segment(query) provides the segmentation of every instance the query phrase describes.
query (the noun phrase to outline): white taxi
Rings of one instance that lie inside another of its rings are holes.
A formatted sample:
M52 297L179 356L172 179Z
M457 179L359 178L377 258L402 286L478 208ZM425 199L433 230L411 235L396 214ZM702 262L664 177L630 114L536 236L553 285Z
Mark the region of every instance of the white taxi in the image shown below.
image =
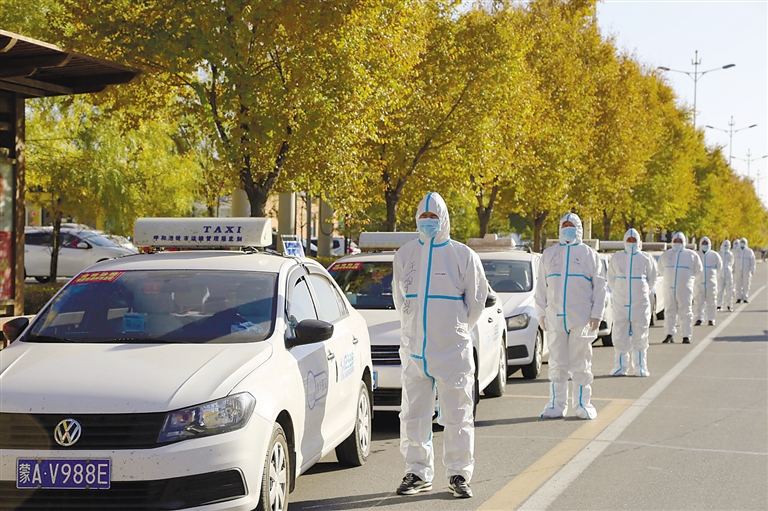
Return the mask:
M376 411L399 411L401 403L401 363L399 353L401 342L401 327L399 313L395 310L392 294L392 264L396 249L418 236L418 232L380 232L376 233L362 232L358 245L363 252L341 258L329 267L329 272L337 282L349 301L366 319L370 334L374 374L373 404ZM475 405L479 399L481 390L486 397L497 397L504 394L507 380L506 333L501 306L496 304L496 295L491 291L482 315L471 332L476 369L475 382Z
M31 321L20 317L4 325L3 330L14 342L0 353L0 491L4 506L35 509L192 509L217 510L285 509L296 478L333 449L342 465L362 465L370 453L372 369L368 331L363 317L351 306L327 271L314 261L259 251L271 242L270 220L250 218L207 219L139 219L134 237L138 246L201 248L136 255L95 264L75 277Z

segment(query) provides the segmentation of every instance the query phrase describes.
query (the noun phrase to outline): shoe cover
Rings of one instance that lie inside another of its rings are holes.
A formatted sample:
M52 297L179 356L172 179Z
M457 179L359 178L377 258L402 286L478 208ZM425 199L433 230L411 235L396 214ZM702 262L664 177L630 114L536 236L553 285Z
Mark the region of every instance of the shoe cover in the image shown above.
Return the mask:
M568 412L568 382L550 382L550 400L544 409L541 415L541 418L561 418Z
M615 360L614 368L611 373L612 376L626 376L629 372L631 367L630 364L630 358L629 353L621 353L615 350L614 356Z
M595 419L597 416L597 410L590 404L591 396L591 385L586 385L584 386L574 386L573 396L572 397L573 405L576 416L582 419Z
M631 353L633 369L633 373L635 376L644 377L650 376L647 366L647 348L640 350L633 350Z

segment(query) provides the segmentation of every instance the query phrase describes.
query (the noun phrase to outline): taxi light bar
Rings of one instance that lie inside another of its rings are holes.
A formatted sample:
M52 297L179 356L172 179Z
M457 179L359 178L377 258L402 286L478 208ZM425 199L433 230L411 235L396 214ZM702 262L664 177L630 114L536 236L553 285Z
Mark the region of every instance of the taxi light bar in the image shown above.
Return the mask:
M136 220L134 230L134 244L138 246L151 247L199 248L263 247L269 247L272 242L272 222L270 218L257 218L246 217L242 218L140 218Z
M516 241L512 238L499 238L497 234L493 233L488 233L482 238L470 238L466 241L468 246L476 250L512 250L516 248Z
M596 239L585 239L581 242L597 251L601 248L601 244L600 240ZM559 244L559 239L546 239L546 248Z
M415 239L419 238L419 232L361 232L358 243L358 247L362 251L390 251L399 249L403 245Z

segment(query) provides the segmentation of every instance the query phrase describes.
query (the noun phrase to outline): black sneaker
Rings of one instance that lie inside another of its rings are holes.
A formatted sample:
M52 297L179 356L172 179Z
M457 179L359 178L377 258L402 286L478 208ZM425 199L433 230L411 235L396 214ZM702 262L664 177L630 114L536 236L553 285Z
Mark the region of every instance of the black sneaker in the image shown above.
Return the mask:
M747 299L743 299L745 300L742 300L743 303L749 303Z
M695 322L695 326L700 326L702 324L702 320L698 320Z
M731 306L728 306L727 309L729 312L733 312L731 311L733 310Z
M470 488L468 484L465 480L463 476L459 475L455 475L450 477L449 482L449 489L453 492L453 496L457 498L470 498L473 496Z
M431 482L426 482L414 474L412 473L407 473L402 482L395 492L399 495L414 495L418 493L431 490L432 486Z
M722 308L723 307L719 306L717 308L718 311L722 310Z
M709 321L708 324L709 326L713 326L715 325L715 321Z
M690 339L687 337L683 337L682 343L685 344L690 344Z
M737 299L736 302L737 304L742 302L742 301L741 299Z
M662 342L663 343L674 343L673 336L668 334Z

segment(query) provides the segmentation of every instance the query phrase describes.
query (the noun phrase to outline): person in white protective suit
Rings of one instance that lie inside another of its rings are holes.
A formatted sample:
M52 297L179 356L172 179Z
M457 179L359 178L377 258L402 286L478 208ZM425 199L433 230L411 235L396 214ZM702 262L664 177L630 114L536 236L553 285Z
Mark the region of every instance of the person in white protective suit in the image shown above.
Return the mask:
M642 246L641 237L638 231L631 227L624 235L625 249L612 255L607 274L607 283L612 292L612 302L614 322L613 327L613 340L615 364L611 374L616 377L630 374L637 376L649 376L647 361L647 350L649 343L649 332L652 309L652 292L658 276L656 263L654 258L641 250Z
M583 419L594 419L598 415L591 401L593 374L591 370L592 358L592 343L596 337L605 306L606 284L602 264L597 253L590 247L582 243L583 228L580 218L575 213L568 213L559 222L559 243L544 250L539 269L539 276L535 292L535 305L537 314L548 335L550 356L549 360L550 400L541 414L541 418L559 418L565 416L568 410L568 378L573 381L572 406L576 415Z
M746 238L739 239L739 248L734 247L734 283L735 287L736 303L748 303L749 294L751 285L752 277L756 267L756 260L753 250L748 246L748 242Z
M733 311L734 289L733 272L734 258L734 254L732 250L730 241L727 239L721 243L720 250L720 254L722 261L722 270L719 275L718 280L718 310L726 307L728 311Z
M659 270L664 279L665 293L665 326L666 336L662 343L673 343L679 314L681 332L684 344L690 343L693 327L692 299L694 290L694 282L702 274L702 263L698 255L692 250L685 248L686 238L682 232L676 232L673 237L671 248L662 253L659 260Z
M475 369L470 332L482 313L488 292L488 287L483 267L478 255L466 245L450 239L450 225L447 207L440 194L430 192L419 204L415 217L420 238L404 244L396 253L393 263L393 299L401 319L401 335L402 387L400 448L405 460L406 475L396 493L410 495L431 489L434 472L434 457L432 441L432 422L436 390L438 401L438 423L444 426L444 448L443 461L449 481L449 487L455 497L472 497L469 485L474 470L474 379Z
M694 301L696 305L696 321L695 325L700 325L706 320L711 327L715 324L715 320L717 309L718 283L719 276L722 271L722 259L718 253L711 249L711 240L707 237L702 237L700 241L700 249L697 253L702 263L703 270L702 274L695 284L696 290Z

